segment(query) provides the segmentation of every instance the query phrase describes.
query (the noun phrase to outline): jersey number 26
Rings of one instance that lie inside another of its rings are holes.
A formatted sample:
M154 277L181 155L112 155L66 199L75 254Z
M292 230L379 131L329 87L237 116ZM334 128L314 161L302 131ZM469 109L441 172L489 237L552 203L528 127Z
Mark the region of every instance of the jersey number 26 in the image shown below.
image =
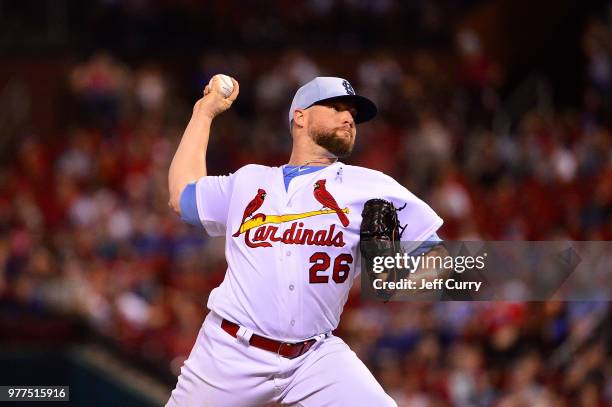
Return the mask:
M310 258L310 263L313 263L309 270L309 282L314 284L321 283L328 283L329 279L329 275L325 274L321 274L328 270L331 262L330 256L324 252L315 252ZM339 284L344 282L348 277L353 258L351 254L344 253L339 255L334 259L334 263L332 273L332 278L334 282Z

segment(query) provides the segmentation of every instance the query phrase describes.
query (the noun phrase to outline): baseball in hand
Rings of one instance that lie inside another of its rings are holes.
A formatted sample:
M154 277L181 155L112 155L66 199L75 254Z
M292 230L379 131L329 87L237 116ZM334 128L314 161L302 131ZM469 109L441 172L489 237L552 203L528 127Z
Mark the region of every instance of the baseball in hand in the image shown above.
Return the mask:
M226 98L230 96L233 90L233 83L230 77L226 75L222 74L218 74L213 76L209 82L209 88L213 90L213 88L221 94Z

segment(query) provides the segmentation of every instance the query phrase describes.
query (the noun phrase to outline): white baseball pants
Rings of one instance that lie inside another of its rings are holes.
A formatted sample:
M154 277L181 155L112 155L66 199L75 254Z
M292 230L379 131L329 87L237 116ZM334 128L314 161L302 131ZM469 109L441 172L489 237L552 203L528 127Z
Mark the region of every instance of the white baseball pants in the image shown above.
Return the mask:
M190 355L183 365L177 384L167 403L166 407L221 407L262 406L275 404L308 407L339 406L360 406L375 407L396 406L395 402L387 395L368 369L342 339L332 335L322 338L303 355L294 359L288 359L271 352L251 346L222 330L220 316L211 311L206 318Z

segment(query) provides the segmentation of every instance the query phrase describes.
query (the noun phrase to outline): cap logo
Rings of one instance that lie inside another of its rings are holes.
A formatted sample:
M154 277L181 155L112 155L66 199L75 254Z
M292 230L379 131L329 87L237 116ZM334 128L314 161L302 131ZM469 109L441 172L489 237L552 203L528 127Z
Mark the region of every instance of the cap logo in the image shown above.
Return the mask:
M348 95L355 95L355 92L350 83L346 80L345 79L342 83L342 84L346 91Z

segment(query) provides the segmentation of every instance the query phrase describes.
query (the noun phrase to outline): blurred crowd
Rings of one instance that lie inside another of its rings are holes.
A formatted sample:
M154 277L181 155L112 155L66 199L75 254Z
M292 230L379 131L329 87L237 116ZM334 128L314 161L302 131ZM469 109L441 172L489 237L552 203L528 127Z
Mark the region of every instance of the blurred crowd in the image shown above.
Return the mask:
M351 50L384 46L396 48L419 45L434 48L444 47L458 18L484 0L434 0L406 2L398 0L296 0L289 2L282 0L262 0L245 4L241 0L174 1L152 0L94 0L87 2L72 1L52 2L42 8L37 0L23 0L18 3L5 2L2 6L2 23L0 27L0 49L18 53L25 49L36 50L69 48L90 51L99 47L112 49L123 56L131 58L147 58L151 55L173 56L189 54L203 50L233 48L263 51L279 51L294 43L312 50L323 48Z
M485 302L425 303L395 303L390 307L384 304L378 307L364 306L351 308L343 315L342 336L377 375L382 385L397 402L399 406L501 406L505 407L534 406L609 406L612 394L609 334L609 307L607 303L550 302L538 303Z
M64 131L51 137L27 133L0 175L0 297L40 310L49 309L84 318L100 333L134 354L169 367L175 374L190 351L205 314L204 304L211 290L222 281L225 270L223 240L209 238L201 229L185 225L168 207L167 174L169 164L198 94L214 73L229 73L241 83L241 93L234 107L216 120L208 152L209 173L228 173L248 163L281 165L287 162L291 143L285 116L295 89L316 75L348 76L358 92L375 99L381 113L377 119L360 127L355 153L344 162L385 171L431 205L446 222L438 234L446 240L612 240L612 21L605 16L592 19L581 34L586 65L582 101L574 108L555 106L553 92L517 102L522 109L511 108L502 92L507 73L485 53L475 32L459 31L450 54L417 50L402 58L390 52L375 52L339 66L332 55L316 57L297 50L284 51L261 70L261 63L239 54L206 53L187 79L154 63L133 66L102 50L74 66L66 76L71 119ZM612 403L612 360L610 356L610 311L608 303L490 303L384 304L360 303L358 291L352 290L339 331L401 406L525 406L603 406ZM313 12L335 2L312 1ZM377 1L381 8L394 2Z

